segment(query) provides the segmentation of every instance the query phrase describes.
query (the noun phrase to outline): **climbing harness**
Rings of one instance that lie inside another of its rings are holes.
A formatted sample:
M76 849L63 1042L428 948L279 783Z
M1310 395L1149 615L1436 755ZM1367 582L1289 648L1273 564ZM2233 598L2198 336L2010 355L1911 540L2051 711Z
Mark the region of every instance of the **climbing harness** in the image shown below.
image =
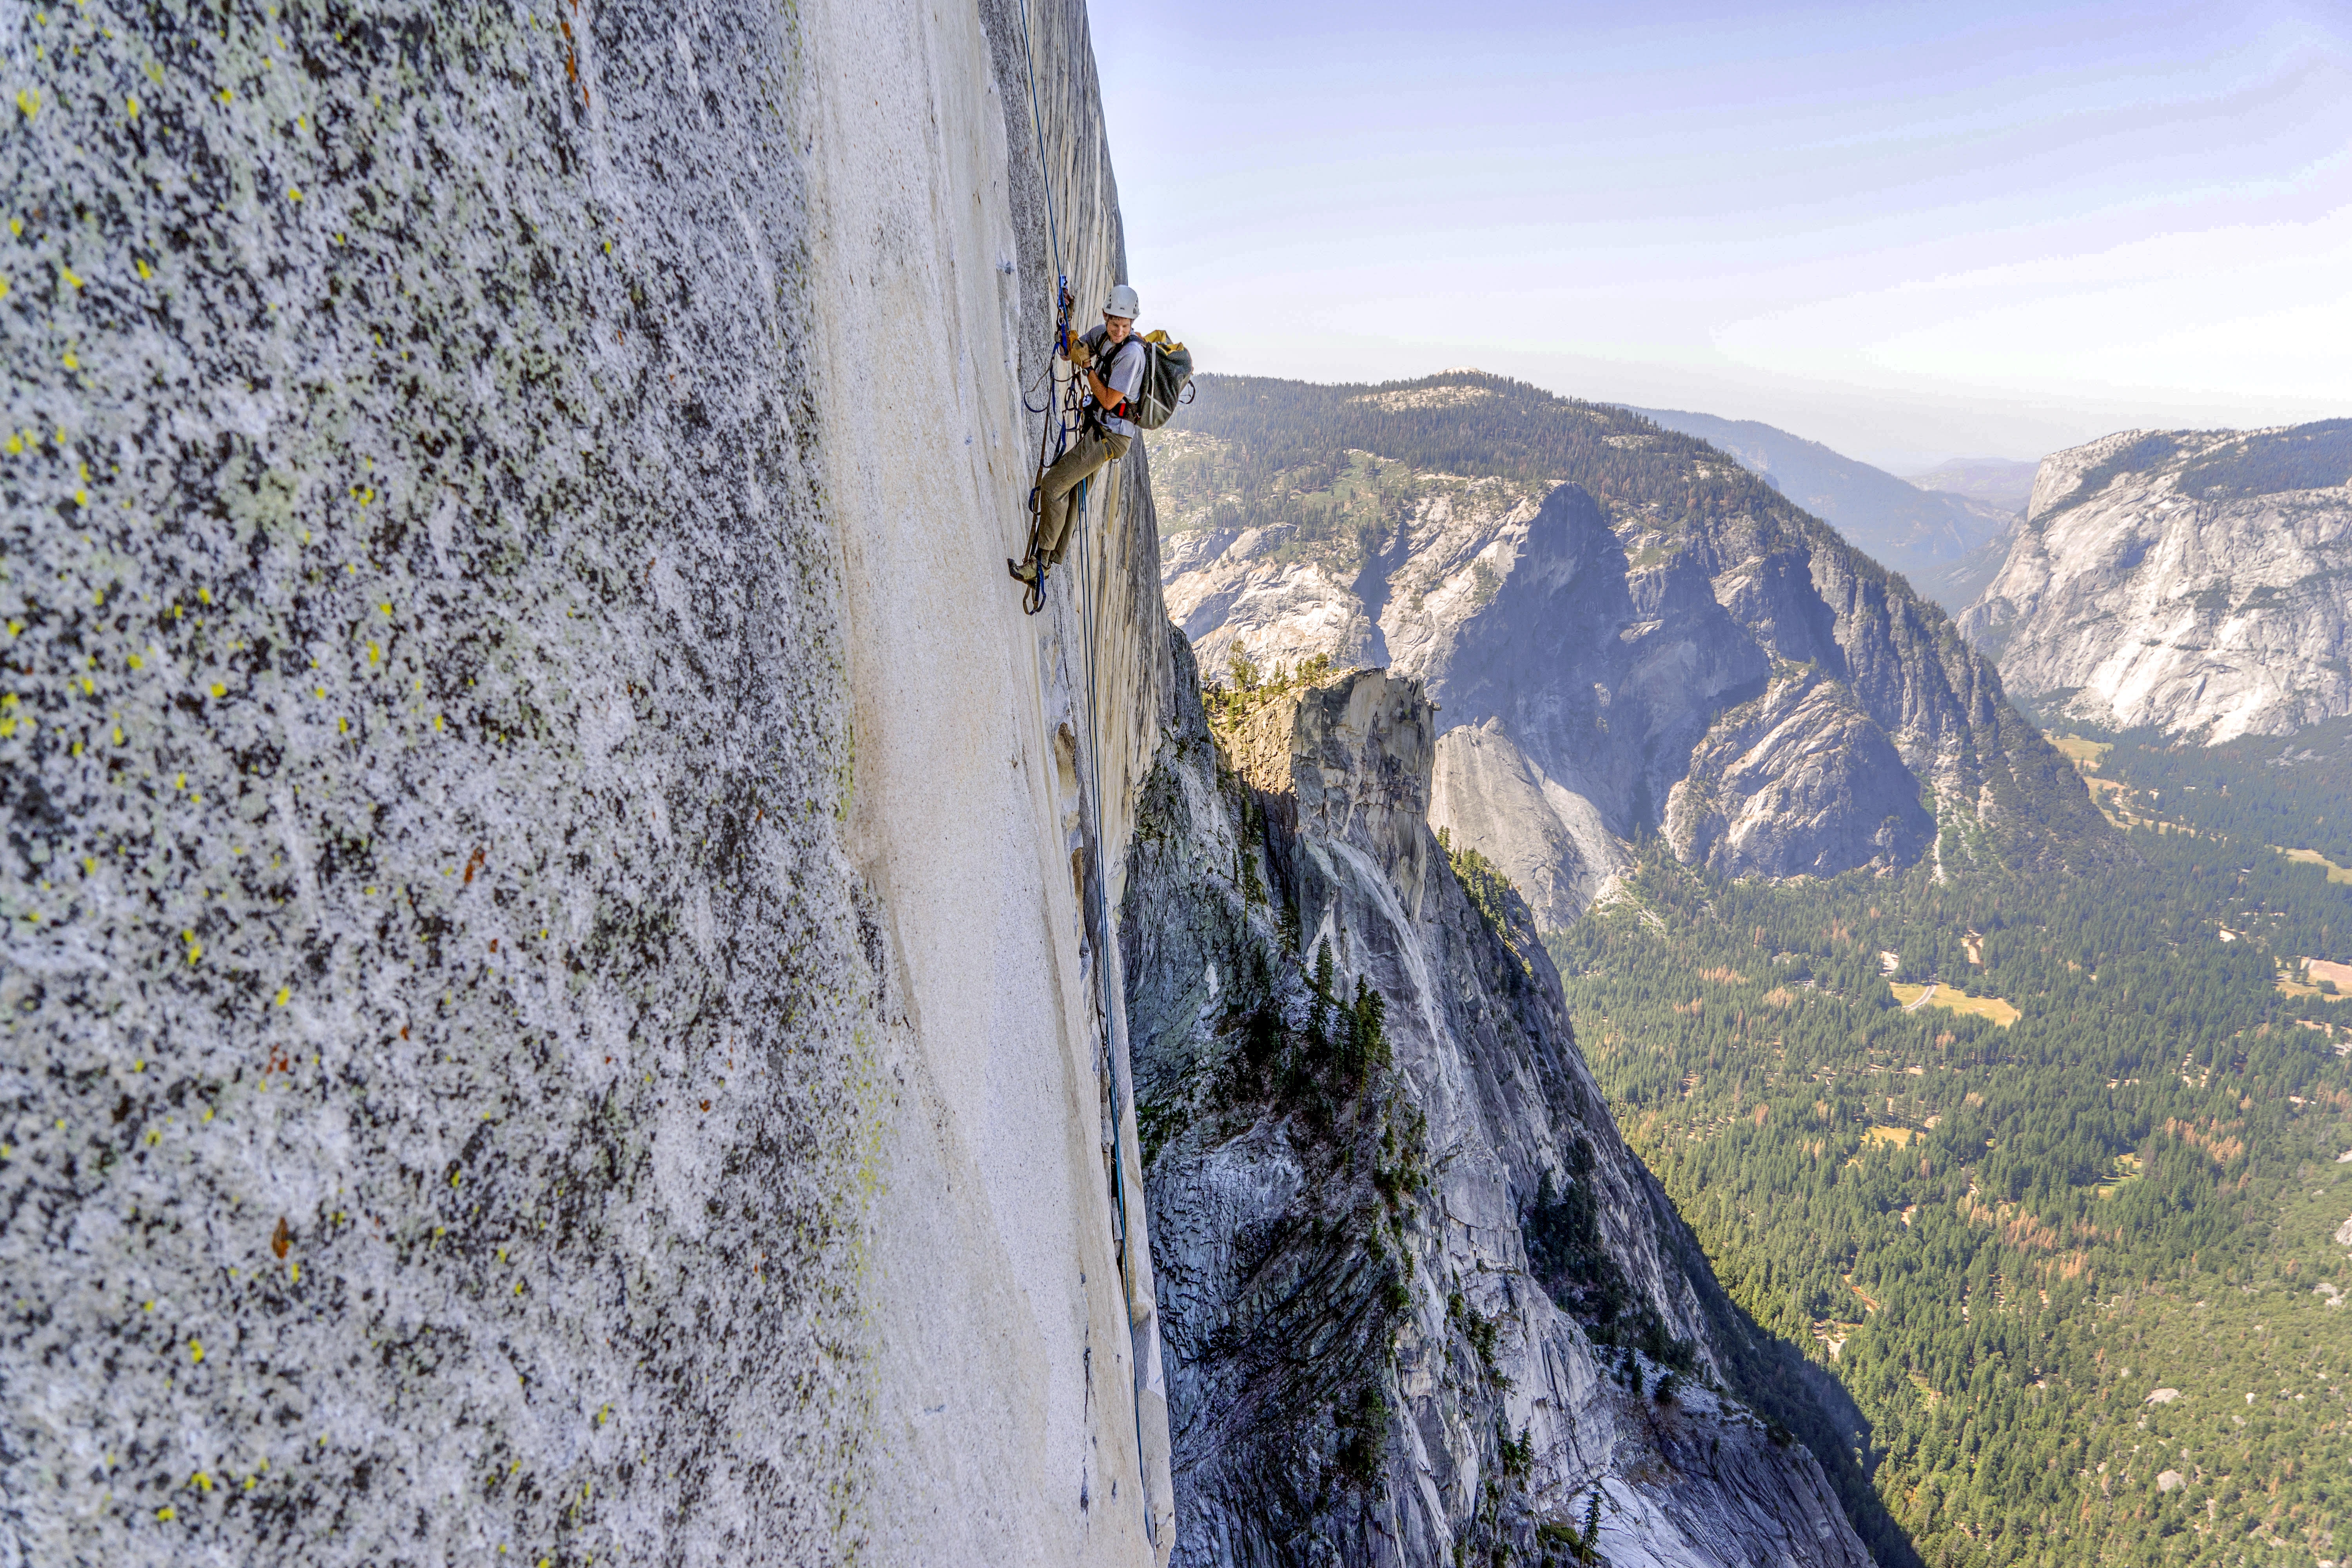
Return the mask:
M1045 506L1043 486L1052 468L1066 455L1074 432L1100 439L1107 432L1105 411L1088 398L1087 382L1075 371L1066 380L1058 380L1058 401L1051 395L1042 407L1024 398L1024 409L1052 416L1041 425L1039 456L1027 502L1031 521L1024 558L1027 574L1019 563L1008 562L1008 569L1030 589L1024 600L1024 613L1034 616L1043 609L1045 578L1051 566L1039 554ZM1125 344L1109 347L1092 330L1074 340L1069 331L1069 313L1074 301L1065 279L1059 290L1056 359L1070 359L1074 347L1090 350L1087 363L1102 363L1107 370L1127 348ZM1129 338L1146 361L1139 370L1149 371L1154 348L1137 337ZM1123 416L1141 416L1142 410L1121 402L1118 411Z
M1096 585L1087 538L1092 478L1088 476L1067 500L1078 538L1077 598L1081 613L1087 729L1082 783L1092 815L1095 852L1091 891L1095 948L1091 968L1102 1035L1100 1071L1110 1094L1113 1113L1109 1166L1114 1246L1130 1331L1135 1321L1135 1282L1129 1249L1127 1166L1129 1153L1123 1118L1118 1113L1118 1081L1112 1041L1112 1008L1108 963L1112 940L1103 847L1098 702L1096 671ZM1037 479L1030 492L1031 523L1028 557L1035 571L1024 596L1024 611L1032 616L1043 610L1047 567L1036 553L1043 516L1042 483L1048 468L1066 452L1072 417L1081 409L1080 377L1071 376L1057 401L1050 393L1045 403L1052 415L1042 422ZM1059 245L1051 170L1045 144L1026 0L1021 0L1020 15L1034 131L1057 288L1055 353L1045 368L1050 384L1055 359L1067 356L1072 298ZM1132 1396L1139 1481L1143 1481L1144 1445L1140 1387ZM1150 1512L1149 1485L1139 1487L1147 1535L1157 1541L1157 1524ZM1055 447L1049 458L1045 450L1049 438Z

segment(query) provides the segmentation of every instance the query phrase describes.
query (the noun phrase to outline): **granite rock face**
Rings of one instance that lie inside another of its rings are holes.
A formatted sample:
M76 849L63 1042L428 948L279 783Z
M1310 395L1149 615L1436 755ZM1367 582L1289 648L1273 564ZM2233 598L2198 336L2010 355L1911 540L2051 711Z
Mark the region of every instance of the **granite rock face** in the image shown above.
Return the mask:
M2044 459L2028 512L1999 574L1961 619L1965 633L1997 658L2008 686L2055 723L2084 723L2112 731L2148 728L2212 745L2247 734L2278 735L2352 711L2352 666L2347 665L2347 627L2352 619L2352 420L2252 432L2123 432Z
M1221 743L1180 679L1138 826L1122 914L1130 1018L1170 1382L1181 1563L1435 1563L1560 1553L1598 1495L1600 1552L1614 1564L1863 1564L1868 1561L1813 1458L1712 1388L1727 1354L1721 1294L1653 1179L1623 1145L1574 1044L1557 983L1524 904L1509 895L1484 915L1466 894L1423 817L1437 757L1436 719L1416 680L1365 670L1262 707ZM1681 1367L1671 1403L1651 1396L1670 1363ZM1328 951L1328 989L1318 985L1316 954Z
M1237 648L1264 663L1328 653L1339 666L1377 663L1422 681L1443 715L1432 816L1496 861L1528 897L1540 928L1568 925L1612 884L1628 837L1661 828L1682 858L1731 876L1830 875L1859 868L1894 870L1936 854L2038 864L2105 832L2072 770L2004 700L1999 677L1938 609L1821 524L1751 482L1748 506L1693 508L1600 501L1583 487L1430 475L1390 481L1403 500L1385 535L1367 540L1350 576L1297 524L1196 526L1172 536L1162 566L1170 606L1214 670ZM1622 410L1589 415L1624 424L1609 440L1630 450L1661 437ZM1693 486L1721 480L1729 461L1696 447ZM1491 377L1434 391L1485 392Z
M1857 865L1895 865L1916 858L1933 829L1932 818L1912 800L1917 787L1895 744L1840 682L1825 681L1808 668L1772 679L1764 694L1725 713L1693 751L1690 773L1670 793L1663 828L1682 857L1727 875L1831 875ZM1896 810L1882 812L1877 803L1895 803Z
M0 321L9 369L0 539L0 983L1 1563L1151 1562L1172 1544L1142 1201L1115 1210L1108 1171L1132 1146L1111 935L1102 923L1168 668L1141 461L1096 498L1093 622L1066 588L1029 622L1005 583L1037 438L1020 389L1042 366L1055 271L1093 293L1121 274L1120 236L1080 5L417 7L18 11ZM889 359L948 428L910 478L902 429L874 415L872 364Z

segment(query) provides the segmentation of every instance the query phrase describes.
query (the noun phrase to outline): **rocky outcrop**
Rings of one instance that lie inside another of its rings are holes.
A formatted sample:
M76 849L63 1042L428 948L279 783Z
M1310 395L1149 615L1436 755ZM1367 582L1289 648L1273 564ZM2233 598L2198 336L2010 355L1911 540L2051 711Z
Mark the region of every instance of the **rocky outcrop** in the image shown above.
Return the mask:
M2343 658L2352 601L2352 420L2252 432L2123 432L2044 459L2027 515L1998 574L1961 620L1966 634L1997 658L2008 686L2051 721L2115 731L2146 728L2213 745L2247 734L2276 735L2352 712L2352 668Z
M2106 831L2063 760L2008 705L1998 677L1931 603L1711 449L1619 410L1574 404L1468 373L1434 379L1433 388L1490 395L1465 407L1464 426L1411 438L1511 457L1538 419L1582 422L1594 482L1622 489L1606 503L1583 485L1370 472L1378 454L1355 456L1359 489L1376 485L1395 510L1358 524L1353 554L1316 542L1315 520L1250 526L1248 510L1174 536L1163 566L1170 607L1209 656L1237 647L1265 662L1325 653L1419 679L1443 714L1433 816L1494 859L1527 894L1541 928L1566 926L1611 885L1629 837L1662 828L1680 856L1730 876L1829 875L1859 868L1896 870L1933 854L2021 868L2093 853ZM1475 425L1507 405L1521 423ZM1246 383L1264 400L1286 384Z
M1773 678L1763 695L1726 712L1693 751L1690 771L1670 794L1663 829L1682 858L1727 875L1831 875L1858 864L1906 864L1916 859L1935 832L1934 817L1916 801L1916 785L1895 746L1842 683L1823 680L1811 667L1797 667Z
M1573 1041L1556 978L1523 904L1496 883L1475 904L1424 820L1437 754L1436 718L1416 680L1367 670L1263 706L1219 742L1182 679L1172 685L1166 742L1144 796L1122 910L1130 1019L1169 1366L1181 1563L1435 1563L1496 1559L1566 1561L1598 1499L1598 1551L1613 1564L1863 1564L1868 1561L1814 1459L1720 1390L1734 1356L1717 1290L1656 1184L1620 1140Z
M1019 549L1037 432L1019 397L1044 368L1056 271L1093 297L1122 272L1118 213L1078 1L519 9L293 5L212 16L53 8L16 58L1 333L11 370L1 521L0 1259L13 1309L0 1335L0 1563L1151 1563L1172 1544L1147 1237L1134 1168L1112 932L1130 803L1153 757L1167 658L1141 460L1103 487L1091 523L1090 619L1066 576L1045 616L1024 620L1000 563Z

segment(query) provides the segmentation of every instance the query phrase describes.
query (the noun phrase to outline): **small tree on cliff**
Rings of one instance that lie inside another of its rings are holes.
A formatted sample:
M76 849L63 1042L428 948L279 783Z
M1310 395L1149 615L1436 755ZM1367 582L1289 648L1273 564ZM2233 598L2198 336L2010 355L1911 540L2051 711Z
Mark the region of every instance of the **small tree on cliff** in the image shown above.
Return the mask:
M1360 975L1352 1005L1348 1010L1349 1036L1344 1067L1351 1077L1362 1075L1374 1067L1387 1068L1391 1060L1384 1027L1386 1000Z
M1334 963L1328 942L1327 938L1318 944L1312 984L1314 998L1310 1008L1307 1045L1309 1059L1319 1064L1328 1047Z

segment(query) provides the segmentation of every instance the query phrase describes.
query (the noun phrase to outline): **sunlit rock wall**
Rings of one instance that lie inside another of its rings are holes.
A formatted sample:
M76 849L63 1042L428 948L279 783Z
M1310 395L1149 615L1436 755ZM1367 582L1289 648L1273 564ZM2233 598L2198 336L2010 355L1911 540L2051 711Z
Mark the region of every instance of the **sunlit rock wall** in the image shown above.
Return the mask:
M821 446L830 500L841 518L856 792L844 842L880 898L892 955L876 1079L888 1108L877 1146L870 1312L877 1394L876 1538L898 1560L929 1563L1125 1560L1148 1538L1164 1558L1171 1542L1161 1378L1115 954L1099 937L1105 894L1115 910L1121 888L1097 889L1101 865L1120 868L1132 801L1150 764L1167 658L1155 529L1139 445L1130 462L1094 488L1083 557L1074 543L1044 614L1025 619L1003 561L1023 552L1042 408L1051 396L1052 293L1064 274L1088 321L1124 268L1115 195L1079 3L958 9L827 5L808 11L822 379L828 391ZM1124 1129L1129 1279L1112 1247L1108 1204L1115 1131ZM1097 959L1108 967L1111 1007L1104 1016ZM1107 1051L1120 1091L1106 1098Z
M2003 681L2053 726L2087 725L2108 732L2147 728L2215 745L2247 735L2280 735L2352 713L2352 670L2343 659L2352 601L2341 563L2352 543L2352 420L2252 431L2122 431L2042 459L2027 515L1998 574L1959 621L1963 632L1999 660Z
M1118 261L1117 218L1076 0L980 16L902 5L118 7L9 9L0 539L0 1563L492 1562L1147 1561L1170 1540L1147 1267L1120 1281L1108 1178L1119 1020L1097 1017L1081 883L1122 832L1160 654L1148 499L1130 472L1095 621L1105 809L1080 808L1083 623L1071 595L1024 622L998 562L1019 544L1049 266L1024 92L1034 59L1073 280L1098 291Z

